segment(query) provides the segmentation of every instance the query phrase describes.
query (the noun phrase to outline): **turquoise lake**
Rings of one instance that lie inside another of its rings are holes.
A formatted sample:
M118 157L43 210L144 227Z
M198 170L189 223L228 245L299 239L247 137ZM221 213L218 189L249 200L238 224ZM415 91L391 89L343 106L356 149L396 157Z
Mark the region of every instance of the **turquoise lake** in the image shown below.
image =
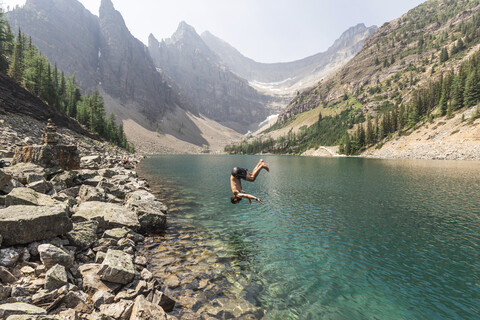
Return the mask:
M324 158L285 156L263 156L271 172L262 171L254 183L242 181L244 191L262 198L265 206L245 200L234 206L230 202L231 193L229 179L233 166L245 167L251 171L261 156L192 155L150 156L141 163L139 170L153 186L170 185L170 193L157 195L173 209L168 218L175 225L187 224L201 231L202 236L218 240L211 250L226 250L237 270L250 279L242 292L265 310L265 319L480 319L480 162L404 160L383 160L352 158Z

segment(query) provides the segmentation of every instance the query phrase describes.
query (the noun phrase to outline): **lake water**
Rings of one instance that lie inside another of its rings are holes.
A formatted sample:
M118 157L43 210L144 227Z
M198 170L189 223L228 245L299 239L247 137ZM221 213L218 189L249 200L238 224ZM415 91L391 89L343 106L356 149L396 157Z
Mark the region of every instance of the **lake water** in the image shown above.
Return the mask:
M234 264L234 273L240 273L244 282L239 293L265 310L265 319L480 319L480 162L419 161L415 160L381 160L350 158L324 158L281 156L264 156L271 172L262 171L254 183L242 182L245 191L261 198L265 206L244 200L235 206L231 204L229 178L232 167L237 166L252 170L260 156L167 155L150 157L144 160L139 169L159 191L159 195L173 208L168 220L178 228L187 224L212 243L208 248L229 256L228 264ZM163 192L161 186L170 185L170 192Z

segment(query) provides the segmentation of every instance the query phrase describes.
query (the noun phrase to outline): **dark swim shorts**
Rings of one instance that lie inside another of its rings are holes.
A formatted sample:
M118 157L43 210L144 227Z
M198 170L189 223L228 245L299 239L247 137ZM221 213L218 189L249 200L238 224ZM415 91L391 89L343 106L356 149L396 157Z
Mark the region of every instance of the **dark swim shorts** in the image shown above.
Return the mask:
M236 178L246 180L247 176L247 170L243 168L235 167L232 170L231 175L235 177Z

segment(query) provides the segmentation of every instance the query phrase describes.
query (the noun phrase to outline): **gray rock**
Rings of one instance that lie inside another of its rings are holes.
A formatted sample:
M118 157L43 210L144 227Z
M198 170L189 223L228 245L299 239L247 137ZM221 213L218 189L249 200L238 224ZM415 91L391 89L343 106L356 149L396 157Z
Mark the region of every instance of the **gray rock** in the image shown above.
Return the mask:
M121 251L117 250L113 250L109 249L106 254L105 258L98 273L101 279L107 281L115 283L126 284L132 281L135 275L135 271L131 256Z
M103 235L103 238L111 238L117 240L117 241L127 236L127 234L131 232L131 230L127 228L115 228L107 230L106 230Z
M11 191L5 198L5 203L6 207L17 205L22 205L45 206L54 206L62 202L57 201L46 195L35 191L29 188L16 188Z
M95 259L95 263L101 264L104 260L106 253L101 251L98 251L96 254Z
M126 207L134 211L137 215L141 226L139 231L143 233L157 234L163 232L166 227L166 213L168 209L162 202L152 199L145 195L141 200L136 196L132 196L128 198L125 204Z
M72 224L68 216L68 208L64 203L50 207L40 206L11 206L4 209L0 209L0 233L3 237L3 244L10 245L23 244L48 239L56 236L65 234L72 229Z
M4 300L11 296L11 287L9 286L0 285L0 300Z
M96 313L89 314L86 319L89 320L115 320L115 319L111 317L104 314L95 312Z
M32 297L32 303L36 305L54 301L59 295L59 290L55 290L49 291L42 289L35 293Z
M89 220L91 221L77 222L73 223L73 230L67 233L67 238L71 244L81 249L85 249L90 247L97 239L97 235L96 235L98 227L98 222L93 220Z
M30 296L30 293L27 287L17 285L12 287L11 296L14 297L25 297Z
M57 264L52 267L46 272L45 281L45 289L49 291L55 290L60 288L68 283L68 279L66 270L64 266L62 265Z
M99 222L99 228L104 229L109 229L117 227L128 227L136 231L140 226L137 216L134 212L126 208L116 204L107 203L95 201L91 202L85 202L80 204L77 210L72 217L72 220L77 221L95 220Z
M20 257L20 253L15 250L8 248L4 249L0 249L0 266L8 267L12 267L16 264Z
M41 244L38 248L39 253L41 261L45 266L47 270L54 266L54 265L59 264L67 268L69 268L73 265L74 261L73 255L51 244Z
M144 268L141 272L141 278L147 281L149 281L153 278L153 274L148 269Z
M152 301L153 304L161 306L165 312L170 312L174 309L176 302L165 294L165 293L158 290L155 290Z
M28 184L26 187L31 189L39 193L46 194L51 190L52 190L53 186L51 183L42 178L42 179Z
M109 282L105 282L101 280L98 274L101 264L90 263L92 264L85 264L77 268L82 276L83 285L83 289L87 292L96 292L97 290L101 290L113 293L117 292L120 288L122 284L113 283Z
M146 299L143 295L139 295L135 300L131 315L130 320L167 320L168 318L163 308L146 300Z
M156 197L151 193L145 190L137 190L135 191L130 193L126 195L125 200L128 202L130 200L151 201L157 200L156 199Z
M89 299L88 295L84 292L80 291L74 291L72 290L68 292L63 300L64 305L68 308L76 309L77 310L83 313L88 313L92 311L93 309L93 305L88 301Z
M54 189L58 192L62 190L74 187L76 185L75 181L78 175L76 171L65 171L65 172L55 175L50 181L53 185Z
M117 303L111 304L107 304L100 306L100 312L115 319L120 320L124 320L129 319L132 312L133 304L135 304L131 301L127 301L125 300Z
M31 163L18 163L18 164L4 168L5 173L11 176L11 177L24 185L28 184L30 179L30 183L31 182L35 181L36 177L45 177L45 172L44 168L38 165Z
M111 169L100 169L99 171L98 169L98 174L103 177L110 178L111 178L119 173Z
M101 189L87 185L82 185L80 188L79 192L78 197L80 200L80 202L93 201L98 201L107 202L108 198L106 192L102 189Z
M109 292L103 290L99 290L93 295L92 300L94 304L95 307L98 308L102 305L105 304L110 304L114 302L114 300L115 296Z
M38 164L45 168L60 167L66 170L74 170L79 168L80 162L78 151L76 145L62 145L58 144L56 145L40 145L18 147L16 148L12 163L13 164L22 162Z
M30 304L17 302L17 303L0 304L0 319L6 319L12 315L46 315L46 310L35 306Z
M11 176L9 174L5 173L3 169L0 169L0 191L4 193L8 193L12 191L14 187Z
M2 283L12 283L16 281L17 279L8 269L2 266L0 266L0 279Z

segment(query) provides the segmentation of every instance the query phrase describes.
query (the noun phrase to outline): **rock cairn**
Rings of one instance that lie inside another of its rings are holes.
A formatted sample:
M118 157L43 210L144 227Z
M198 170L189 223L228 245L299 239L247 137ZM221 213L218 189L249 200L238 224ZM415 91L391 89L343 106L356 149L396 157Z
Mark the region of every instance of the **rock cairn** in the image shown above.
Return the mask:
M47 124L44 130L43 135L43 140L42 140L44 145L57 145L58 143L57 129L55 125L53 123L51 119L48 119Z
M47 124L43 131L43 137L42 141L43 145L31 145L16 147L13 159L13 164L22 163L31 163L38 164L44 167L49 168L58 167L64 170L72 170L79 169L80 161L78 150L76 145L60 145L56 127L49 118Z

